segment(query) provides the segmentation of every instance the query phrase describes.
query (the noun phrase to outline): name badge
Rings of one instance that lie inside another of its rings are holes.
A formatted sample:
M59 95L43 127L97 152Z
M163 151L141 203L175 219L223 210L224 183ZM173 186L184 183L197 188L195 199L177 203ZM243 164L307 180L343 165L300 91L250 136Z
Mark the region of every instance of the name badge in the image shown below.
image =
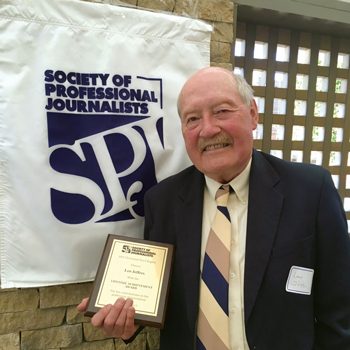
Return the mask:
M292 266L290 270L286 285L286 291L288 292L300 294L310 295L311 293L314 270L312 269L302 267L298 266Z

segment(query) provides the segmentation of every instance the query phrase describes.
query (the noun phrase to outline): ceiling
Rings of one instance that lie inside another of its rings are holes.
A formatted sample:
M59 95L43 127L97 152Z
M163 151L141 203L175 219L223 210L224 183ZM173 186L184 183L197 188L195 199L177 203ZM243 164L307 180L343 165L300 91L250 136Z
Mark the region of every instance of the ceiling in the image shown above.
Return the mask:
M301 15L297 14L274 10L238 4L237 17L237 21L251 22L259 24L265 24L306 31L316 32L324 34L350 38L350 12L349 14L349 23L339 22L336 21ZM338 0L336 1L341 2L348 7L350 11L350 0ZM319 0L302 0L310 2L314 1L321 1Z

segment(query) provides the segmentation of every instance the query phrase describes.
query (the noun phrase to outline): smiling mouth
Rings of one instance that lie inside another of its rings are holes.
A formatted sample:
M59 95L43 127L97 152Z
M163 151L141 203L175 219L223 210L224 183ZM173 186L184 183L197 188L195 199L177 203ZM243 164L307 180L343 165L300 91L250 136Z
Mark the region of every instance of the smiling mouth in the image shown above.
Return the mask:
M216 143L218 144L214 144L208 145L203 148L203 152L216 150L218 149L222 149L230 146L230 144L228 143Z

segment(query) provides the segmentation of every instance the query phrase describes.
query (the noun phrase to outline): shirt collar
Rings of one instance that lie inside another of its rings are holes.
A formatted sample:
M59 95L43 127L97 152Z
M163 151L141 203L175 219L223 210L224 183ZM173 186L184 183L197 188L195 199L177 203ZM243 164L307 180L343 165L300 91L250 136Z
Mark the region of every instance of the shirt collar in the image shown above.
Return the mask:
M249 179L251 164L252 159L250 158L249 162L243 171L236 177L229 182L229 184L232 188L236 194L239 201L243 203L248 203L249 185ZM217 182L209 177L205 176L206 184L209 193L212 198L215 198L216 193L219 188L222 184Z

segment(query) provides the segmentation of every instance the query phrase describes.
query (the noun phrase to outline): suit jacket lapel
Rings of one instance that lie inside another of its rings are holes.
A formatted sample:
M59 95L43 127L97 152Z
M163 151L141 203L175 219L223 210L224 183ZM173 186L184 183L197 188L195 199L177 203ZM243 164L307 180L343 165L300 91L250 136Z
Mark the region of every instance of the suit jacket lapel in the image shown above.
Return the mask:
M203 202L204 176L193 167L193 171L181 188L179 188L179 218L182 223L182 231L178 233L177 249L179 253L178 257L182 266L184 285L187 286L185 291L187 310L187 314L189 325L195 324L198 312L199 283L200 277L200 263L201 241Z
M262 282L265 270L269 261L274 239L277 229L283 202L283 195L275 188L279 180L279 176L264 157L259 153L254 151L249 184L249 196L246 245L245 268L244 287L245 321L249 320L260 286Z

